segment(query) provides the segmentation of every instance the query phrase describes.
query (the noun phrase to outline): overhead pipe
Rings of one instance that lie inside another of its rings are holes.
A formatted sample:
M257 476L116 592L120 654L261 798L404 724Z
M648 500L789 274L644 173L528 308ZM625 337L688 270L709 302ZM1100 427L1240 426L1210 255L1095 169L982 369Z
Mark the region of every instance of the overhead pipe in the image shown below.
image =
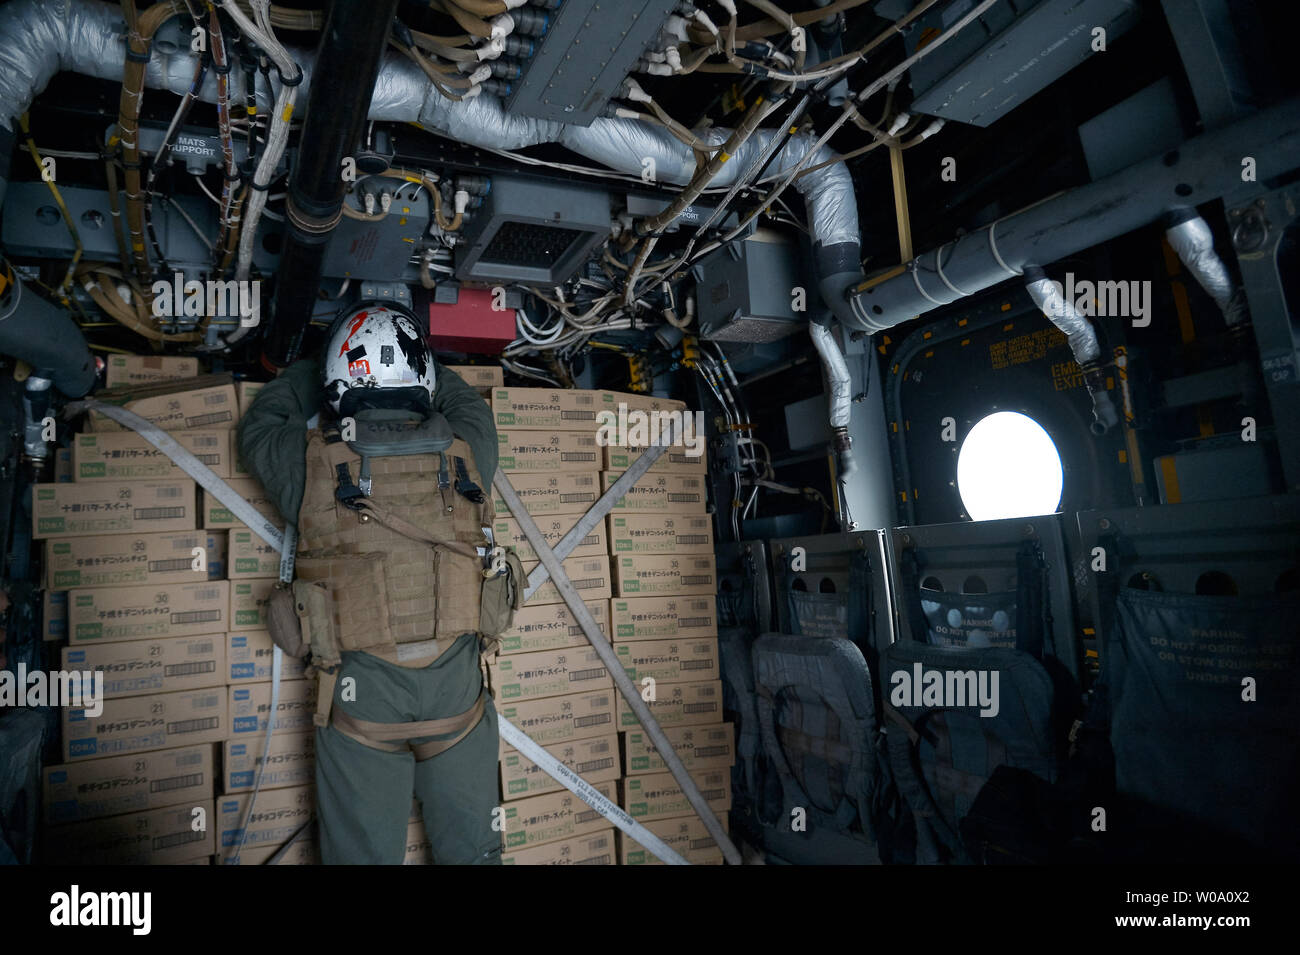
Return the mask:
M1300 153L1300 99L1294 98L1183 143L1178 149L1138 163L1098 181L1053 196L918 256L886 277L866 281L823 284L822 293L837 317L849 327L870 333L879 332L1023 274L1028 265L1046 265L1159 220L1167 212L1214 200L1242 187L1242 163L1247 154L1254 159L1263 180L1292 170Z
M1218 305L1228 326L1233 327L1241 325L1247 319L1244 292L1235 286L1225 264L1215 251L1212 232L1207 222L1191 208L1174 211L1168 218L1169 226L1166 237L1182 263Z
M26 289L19 277L6 265L0 273L0 352L20 359L33 366L37 377L49 379L58 390L68 397L79 398L88 393L95 384L97 369L83 333L66 310L43 299Z
M325 249L340 219L348 183L343 177L342 162L353 153L362 134L387 37L399 0L364 3L333 0L326 18L316 59L317 73L309 91L300 145L290 180L286 205L286 229L278 268L275 305L263 345L263 363L284 367L297 357L304 331L309 324L320 284Z

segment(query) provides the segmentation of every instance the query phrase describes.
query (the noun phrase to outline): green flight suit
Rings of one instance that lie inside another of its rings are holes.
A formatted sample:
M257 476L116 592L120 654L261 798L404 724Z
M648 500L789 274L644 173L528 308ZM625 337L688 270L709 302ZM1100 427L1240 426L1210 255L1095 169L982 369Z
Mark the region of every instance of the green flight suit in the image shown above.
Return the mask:
M422 803L425 826L436 864L500 864L501 834L493 828L493 810L497 805L497 737L495 709L488 697L484 716L469 734L449 750L417 764L411 752L391 753L368 747L327 726L316 730L317 805L322 859L325 864L401 864L413 794ZM477 635L465 634L446 652L424 668L400 667L363 652L344 653L333 704L357 719L380 722L423 721L451 717L471 707L482 688ZM321 366L317 359L297 361L259 392L238 428L238 449L245 466L261 483L282 514L296 522L306 480L307 421L321 409ZM432 406L470 446L479 473L488 481L497 469L497 437L490 410L481 396L457 375L435 362L436 388Z

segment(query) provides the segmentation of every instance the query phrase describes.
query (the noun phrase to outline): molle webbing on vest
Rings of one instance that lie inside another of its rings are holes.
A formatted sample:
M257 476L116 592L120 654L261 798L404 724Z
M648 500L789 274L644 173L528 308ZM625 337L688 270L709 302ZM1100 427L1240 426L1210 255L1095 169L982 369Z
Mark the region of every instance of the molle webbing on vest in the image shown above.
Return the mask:
M460 634L479 631L483 565L476 548L488 545L483 535L484 506L450 491L444 496L436 486L442 455L465 457L468 480L480 482L468 445L457 439L443 452L373 457L370 461L371 495L363 496L349 478L359 472L361 457L340 440L330 441L324 432L309 432L307 455L307 479L299 521L298 575L301 579L324 582L329 592L342 650L361 650L402 666L424 666L447 650ZM421 644L416 654L398 651L403 644ZM340 482L345 475L355 494Z

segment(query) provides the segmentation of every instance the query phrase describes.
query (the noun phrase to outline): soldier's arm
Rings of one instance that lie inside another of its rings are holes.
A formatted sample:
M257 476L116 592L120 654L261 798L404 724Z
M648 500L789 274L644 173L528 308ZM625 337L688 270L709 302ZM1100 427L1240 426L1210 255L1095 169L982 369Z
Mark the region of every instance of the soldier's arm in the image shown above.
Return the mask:
M240 421L237 433L238 450L245 467L261 483L283 518L296 524L306 478L305 456L308 420L319 410L321 369L318 360L304 359L291 365L259 391L247 412Z
M435 373L438 381L433 404L434 410L444 415L455 433L471 445L477 467L484 481L490 486L497 467L498 455L497 433L490 408L479 393L456 374L439 363L435 363Z

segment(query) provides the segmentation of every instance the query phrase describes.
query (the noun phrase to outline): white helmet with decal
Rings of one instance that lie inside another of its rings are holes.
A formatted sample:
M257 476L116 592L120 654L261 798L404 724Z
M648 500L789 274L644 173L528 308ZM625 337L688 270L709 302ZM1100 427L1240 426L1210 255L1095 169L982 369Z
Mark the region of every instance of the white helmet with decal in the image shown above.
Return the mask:
M408 312L392 305L368 305L345 314L332 329L323 357L323 380L326 400L337 415L344 416L363 409L406 409L428 415L436 385L433 355L418 321Z

